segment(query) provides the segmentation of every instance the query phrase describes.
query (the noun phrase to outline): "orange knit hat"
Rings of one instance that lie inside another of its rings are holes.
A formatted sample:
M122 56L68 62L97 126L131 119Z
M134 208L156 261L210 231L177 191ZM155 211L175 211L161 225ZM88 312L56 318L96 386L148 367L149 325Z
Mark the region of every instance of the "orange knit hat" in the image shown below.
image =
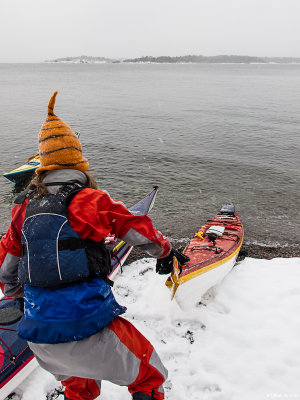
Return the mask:
M82 171L88 170L89 164L87 160L82 155L82 148L79 139L69 126L54 114L54 108L57 92L55 91L50 100L48 106L48 115L46 120L42 126L38 136L39 142L39 151L41 166L36 171L37 175L46 170L65 169L76 169Z

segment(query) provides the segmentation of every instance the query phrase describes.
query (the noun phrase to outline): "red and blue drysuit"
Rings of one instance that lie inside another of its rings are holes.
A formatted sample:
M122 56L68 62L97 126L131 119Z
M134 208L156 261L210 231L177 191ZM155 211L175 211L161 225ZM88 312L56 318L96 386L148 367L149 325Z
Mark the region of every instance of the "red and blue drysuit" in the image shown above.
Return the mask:
M127 386L131 394L141 392L160 400L164 398L162 384L166 378L167 372L150 342L137 331L132 324L119 316L127 310L116 302L110 287L102 278L96 278L58 289L38 288L26 284L24 288L25 298L25 309L24 316L18 326L18 334L27 340L40 365L61 380L66 387L66 397L76 400L83 399L91 400L99 396L101 379L105 379L117 384ZM81 238L100 242L110 233L132 245L138 246L150 255L157 258L167 256L170 251L170 243L161 233L154 229L151 219L145 215L132 215L122 203L114 200L106 193L101 190L87 188L80 191L73 199L68 208L68 222ZM20 295L23 289L18 280L18 267L21 254L21 238L28 198L21 204L15 205L12 211L12 219L10 227L0 243L0 274L1 288L6 295L12 296ZM83 175L80 171L68 170L57 170L46 173L48 182L55 179L63 173L65 180L74 180L74 176Z

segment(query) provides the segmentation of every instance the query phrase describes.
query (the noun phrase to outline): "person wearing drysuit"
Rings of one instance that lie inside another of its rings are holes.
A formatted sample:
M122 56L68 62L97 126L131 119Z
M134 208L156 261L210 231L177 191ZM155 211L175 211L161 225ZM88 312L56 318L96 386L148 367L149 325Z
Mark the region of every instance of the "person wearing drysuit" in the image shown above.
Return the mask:
M0 274L1 288L5 295L24 297L24 315L18 325L18 335L27 341L41 367L53 374L65 386L64 399L75 400L92 400L100 395L101 380L107 380L119 385L127 386L134 400L164 399L163 383L167 377L167 371L151 343L128 321L120 316L127 310L116 301L105 273L110 265L110 259L103 240L109 234L143 250L149 255L157 258L156 271L161 274L170 274L174 255L180 260L181 254L172 248L168 239L153 227L151 219L145 215L133 215L122 203L113 199L105 192L98 188L88 172L89 162L82 155L82 149L78 137L64 121L53 113L57 92L50 98L47 117L39 133L39 151L41 164L24 194L18 197L12 212L12 221L0 244Z

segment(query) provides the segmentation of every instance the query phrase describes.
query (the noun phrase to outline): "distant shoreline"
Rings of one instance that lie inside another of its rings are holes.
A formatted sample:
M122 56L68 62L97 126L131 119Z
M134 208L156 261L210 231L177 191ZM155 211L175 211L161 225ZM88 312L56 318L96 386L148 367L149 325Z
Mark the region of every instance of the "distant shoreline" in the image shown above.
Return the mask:
M187 55L185 56L177 56L173 57L169 56L162 56L156 57L150 56L146 56L135 58L114 59L102 57L83 56L59 58L52 60L46 60L45 63L63 63L86 64L120 64L124 63L147 64L300 64L300 58L292 57L255 57L249 56L227 55L208 56L196 55Z

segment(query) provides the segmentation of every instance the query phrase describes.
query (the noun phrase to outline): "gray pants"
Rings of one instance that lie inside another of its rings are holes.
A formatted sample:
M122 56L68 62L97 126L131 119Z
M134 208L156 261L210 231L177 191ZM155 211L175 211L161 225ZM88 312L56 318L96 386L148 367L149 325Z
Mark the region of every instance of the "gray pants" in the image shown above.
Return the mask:
M79 399L78 394L74 393L74 377L92 380L100 388L102 378L118 385L127 386L130 393L141 392L151 395L153 392L155 399L165 399L162 385L167 377L167 371L152 345L132 324L123 318L118 317L98 333L80 341L55 344L44 344L28 343L41 367L50 372L66 386L66 396L72 399ZM70 377L72 384L72 394L68 388L68 381ZM93 399L98 396L84 396L83 399Z

